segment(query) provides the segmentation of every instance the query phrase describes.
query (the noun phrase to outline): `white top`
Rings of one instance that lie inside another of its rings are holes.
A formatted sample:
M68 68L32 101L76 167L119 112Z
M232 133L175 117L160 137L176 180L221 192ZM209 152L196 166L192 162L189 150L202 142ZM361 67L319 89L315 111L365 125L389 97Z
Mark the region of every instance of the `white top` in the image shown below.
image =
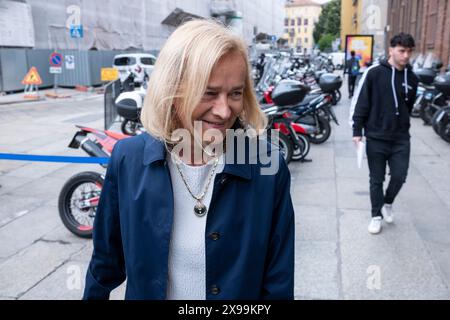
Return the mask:
M196 216L194 212L194 207L197 202L190 194L169 152L167 158L169 167L173 189L174 203L174 216L172 233L169 250L169 254L167 300L206 300L206 295L205 228L206 226L207 214L203 217ZM195 196L202 195L214 163L201 166L190 166L180 161L180 167L188 184ZM223 157L219 159L214 176L212 178L206 194L202 202L209 210L214 184L215 175L223 171L224 165Z

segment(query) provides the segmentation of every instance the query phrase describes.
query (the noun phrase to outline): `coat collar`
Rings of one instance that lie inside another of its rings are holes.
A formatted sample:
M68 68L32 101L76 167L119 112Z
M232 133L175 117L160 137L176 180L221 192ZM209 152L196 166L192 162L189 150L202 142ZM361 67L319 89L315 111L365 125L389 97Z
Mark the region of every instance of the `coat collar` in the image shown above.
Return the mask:
M146 132L140 135L144 140L145 144L144 148L143 161L143 165L146 166L158 161L164 161L166 157L166 150L163 141L157 139ZM252 169L251 164L247 163L242 164L232 163L226 163L223 172L224 173L232 175L249 180L251 180L252 176Z

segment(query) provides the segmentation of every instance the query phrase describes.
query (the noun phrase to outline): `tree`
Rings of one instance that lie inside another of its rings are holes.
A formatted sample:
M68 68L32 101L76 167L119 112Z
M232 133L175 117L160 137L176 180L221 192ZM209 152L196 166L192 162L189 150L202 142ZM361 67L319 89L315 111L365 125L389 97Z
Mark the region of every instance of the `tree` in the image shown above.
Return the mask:
M341 17L341 0L332 0L332 1L324 5L323 9L318 21L315 24L313 35L314 41L318 44L322 37L330 35L334 37L333 39L340 37L341 23L340 19Z
M335 35L330 34L326 34L322 36L318 42L319 50L323 52L326 51L330 50L332 47L332 43L335 39L336 38Z

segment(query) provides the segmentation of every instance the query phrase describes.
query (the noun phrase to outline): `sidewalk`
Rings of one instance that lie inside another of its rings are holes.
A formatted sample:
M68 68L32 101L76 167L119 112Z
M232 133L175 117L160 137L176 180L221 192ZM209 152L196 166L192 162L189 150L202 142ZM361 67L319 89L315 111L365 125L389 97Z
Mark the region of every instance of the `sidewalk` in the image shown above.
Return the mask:
M3 105L7 105L27 103L33 103L45 101L64 100L80 101L79 100L94 98L102 95L102 93L99 93L102 88L100 87L98 88L92 88L91 91L83 92L75 89L63 88L58 88L55 96L55 89L46 89L38 91L38 99L36 100L28 99L24 98L24 93L22 92L9 94L0 96L0 107Z
M369 175L366 159L362 169L357 168L356 152L351 139L351 131L348 121L350 102L347 98L346 85L342 87L343 99L336 109L341 126L334 125L331 140L322 145L312 147L310 157L314 162L291 166L293 181L292 193L295 204L297 222L296 271L296 298L301 299L450 299L450 176L450 145L438 137L431 128L423 126L421 119L412 119L412 150L409 177L395 204L395 225L385 225L381 234L375 236L368 233L367 229L370 218Z
M323 145L313 145L309 156L313 161L309 163L292 162L289 166L292 174L292 196L296 213L296 240L295 295L297 299L450 299L450 176L450 145L439 138L430 127L423 126L420 119L412 119L412 153L409 177L395 204L395 225L385 226L381 234L374 236L367 231L370 215L369 185L367 164L357 170L356 156L347 119L349 107L345 86L342 87L343 99L336 109L341 126L334 125L331 139ZM92 241L75 237L62 224L58 214L58 195L63 185L72 175L84 171L104 172L99 165L83 165L10 162L0 162L0 299L81 299L86 270L92 251ZM0 106L0 145L2 152L57 155L84 155L81 151L68 149L67 145L75 132L75 123L97 128L103 127L103 102L100 98L85 101L63 100L22 105ZM112 293L112 299L124 299L123 285Z

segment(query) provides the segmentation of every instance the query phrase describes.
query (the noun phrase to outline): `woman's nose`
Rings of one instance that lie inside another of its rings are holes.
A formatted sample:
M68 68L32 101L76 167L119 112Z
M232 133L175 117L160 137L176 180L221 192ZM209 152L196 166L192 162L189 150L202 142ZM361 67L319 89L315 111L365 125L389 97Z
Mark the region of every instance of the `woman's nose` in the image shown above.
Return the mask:
M212 109L212 113L216 116L220 117L222 119L227 119L229 118L231 114L231 110L228 103L228 98L227 94L220 94L215 101Z

